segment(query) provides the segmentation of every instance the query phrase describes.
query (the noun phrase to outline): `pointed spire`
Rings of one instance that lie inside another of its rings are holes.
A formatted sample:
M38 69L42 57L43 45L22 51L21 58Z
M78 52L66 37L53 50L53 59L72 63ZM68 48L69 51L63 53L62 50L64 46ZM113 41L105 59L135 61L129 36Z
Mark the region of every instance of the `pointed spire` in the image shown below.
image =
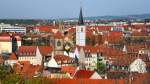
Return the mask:
M82 11L82 7L80 7L80 11L79 18L78 25L84 25L83 16Z

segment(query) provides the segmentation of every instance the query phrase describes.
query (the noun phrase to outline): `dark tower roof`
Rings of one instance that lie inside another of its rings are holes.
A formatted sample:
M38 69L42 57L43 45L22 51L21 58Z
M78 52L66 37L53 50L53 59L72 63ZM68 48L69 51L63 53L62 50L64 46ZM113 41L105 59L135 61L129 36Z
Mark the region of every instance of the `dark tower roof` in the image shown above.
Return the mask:
M78 25L84 25L84 23L82 11L82 7L81 6L80 11L79 18Z

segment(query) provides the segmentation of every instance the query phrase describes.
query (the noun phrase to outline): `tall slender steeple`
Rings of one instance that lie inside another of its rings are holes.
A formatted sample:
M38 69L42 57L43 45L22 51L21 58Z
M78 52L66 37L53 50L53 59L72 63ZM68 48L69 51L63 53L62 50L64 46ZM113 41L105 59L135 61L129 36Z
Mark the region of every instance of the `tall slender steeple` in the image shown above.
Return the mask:
M80 10L79 18L78 25L76 27L76 45L83 46L87 45L86 44L86 26L84 24L83 16L82 11L82 7L81 5Z
M78 25L84 25L84 23L82 11L82 7L80 7L80 11L79 18Z

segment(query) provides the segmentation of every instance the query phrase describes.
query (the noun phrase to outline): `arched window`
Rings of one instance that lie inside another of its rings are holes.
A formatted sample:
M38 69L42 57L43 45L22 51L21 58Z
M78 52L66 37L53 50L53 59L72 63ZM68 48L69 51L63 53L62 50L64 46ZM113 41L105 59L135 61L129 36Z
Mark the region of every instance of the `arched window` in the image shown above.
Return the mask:
M81 28L81 32L83 32L83 28Z
M57 41L57 46L61 46L61 42L59 41Z

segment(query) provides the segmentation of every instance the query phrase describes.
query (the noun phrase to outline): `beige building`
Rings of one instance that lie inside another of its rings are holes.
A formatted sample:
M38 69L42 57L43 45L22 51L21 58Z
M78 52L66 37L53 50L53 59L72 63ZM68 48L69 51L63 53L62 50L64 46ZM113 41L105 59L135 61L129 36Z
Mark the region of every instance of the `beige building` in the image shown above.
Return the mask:
M1 33L0 36L0 54L5 53L12 53L13 52L13 48L19 48L20 45L21 47L21 37L19 35L15 34L16 33L11 34L4 32L5 33ZM13 39L13 38L15 38L15 43Z
M0 54L5 53L12 53L12 40L9 34L7 33L1 33L0 36Z

